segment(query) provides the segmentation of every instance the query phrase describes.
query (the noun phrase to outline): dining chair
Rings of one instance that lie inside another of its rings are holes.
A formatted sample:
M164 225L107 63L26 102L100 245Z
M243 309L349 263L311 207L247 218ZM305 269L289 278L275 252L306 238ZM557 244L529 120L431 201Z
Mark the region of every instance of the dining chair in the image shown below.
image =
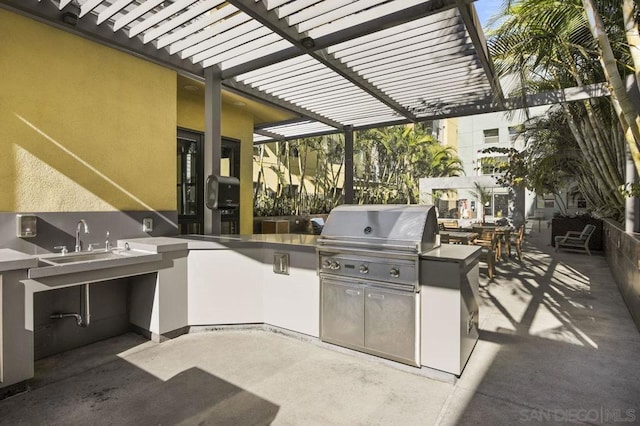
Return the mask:
M495 266L497 257L498 239L497 235L493 232L485 230L478 230L479 237L474 240L472 244L482 247L481 259L487 264L487 274L490 279L494 277L495 273Z
M516 252L519 260L522 260L522 244L524 240L525 232L525 225L520 225L515 232L510 233L511 244L515 246Z
M477 238L481 241L493 241L494 249L493 248L495 258L494 261L497 262L500 260L502 251L502 244L501 237L490 227L483 225L476 225L472 227L474 233L478 234Z

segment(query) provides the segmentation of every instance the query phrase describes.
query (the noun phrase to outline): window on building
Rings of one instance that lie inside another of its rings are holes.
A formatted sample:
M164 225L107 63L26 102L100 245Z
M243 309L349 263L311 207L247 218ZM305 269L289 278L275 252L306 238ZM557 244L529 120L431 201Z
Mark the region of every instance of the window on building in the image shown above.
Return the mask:
M537 208L541 209L544 208L555 208L555 199L553 194L549 193L545 193L545 194L537 196Z
M570 208L577 209L586 209L587 207L587 202L585 198L579 193L575 193L569 197L568 203L568 207Z
M267 147L264 145L254 145L253 148L253 156L255 157L259 157L262 153L263 158L268 158L269 156L269 150L265 148Z
M495 128L497 129L487 129L483 131L484 135L484 142L485 144L494 143L498 143L499 141L499 129Z
M478 160L480 167L481 175L495 175L500 173L499 168L509 161L507 156L496 156L494 157L485 157Z
M493 199L493 216L497 218L507 217L509 212L508 210L509 204L509 194L494 194Z
M292 197L296 197L298 194L298 190L299 186L297 185L292 185L286 184L281 188L283 188L282 192L283 196Z

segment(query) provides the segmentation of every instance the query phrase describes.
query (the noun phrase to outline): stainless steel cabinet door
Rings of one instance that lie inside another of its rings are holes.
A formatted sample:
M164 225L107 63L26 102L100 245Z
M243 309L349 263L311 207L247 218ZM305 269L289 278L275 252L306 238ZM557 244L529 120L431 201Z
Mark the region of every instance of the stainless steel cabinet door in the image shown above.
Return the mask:
M356 284L339 282L324 278L321 282L322 295L321 300L321 339L336 344L349 347L360 348L364 347L364 286Z
M388 358L409 362L415 365L419 365L418 350L416 346L416 295L413 293L373 288L366 288L365 293L365 347Z

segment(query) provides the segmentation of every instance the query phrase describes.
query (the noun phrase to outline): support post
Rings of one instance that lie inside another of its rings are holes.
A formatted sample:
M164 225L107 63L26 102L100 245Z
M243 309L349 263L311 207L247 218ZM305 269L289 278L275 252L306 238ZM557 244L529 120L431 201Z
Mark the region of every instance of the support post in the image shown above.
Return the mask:
M354 204L354 166L353 162L354 138L354 134L352 126L347 126L344 133L345 137L345 174L343 187L344 193L344 204Z
M220 71L217 66L212 66L204 70L205 80L205 124L204 147L203 151L204 159L204 177L212 175L220 175L221 149L221 141L222 137L221 132L221 82ZM211 210L204 206L204 234L220 235L221 231L221 214L220 210Z

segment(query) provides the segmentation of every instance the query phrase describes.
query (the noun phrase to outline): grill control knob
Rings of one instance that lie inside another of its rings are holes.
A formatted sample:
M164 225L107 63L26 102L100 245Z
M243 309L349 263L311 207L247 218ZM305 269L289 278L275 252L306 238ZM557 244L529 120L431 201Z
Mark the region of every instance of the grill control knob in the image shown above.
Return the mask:
M336 261L332 261L331 264L330 268L333 270L339 270L340 268L340 264Z
M369 271L369 269L367 265L362 264L359 268L359 272L363 274L367 274Z
M324 260L322 264L322 268L326 269L331 267L331 262L328 260Z
M390 271L389 275L394 278L398 278L400 274L400 272L398 268L394 267L390 269Z

